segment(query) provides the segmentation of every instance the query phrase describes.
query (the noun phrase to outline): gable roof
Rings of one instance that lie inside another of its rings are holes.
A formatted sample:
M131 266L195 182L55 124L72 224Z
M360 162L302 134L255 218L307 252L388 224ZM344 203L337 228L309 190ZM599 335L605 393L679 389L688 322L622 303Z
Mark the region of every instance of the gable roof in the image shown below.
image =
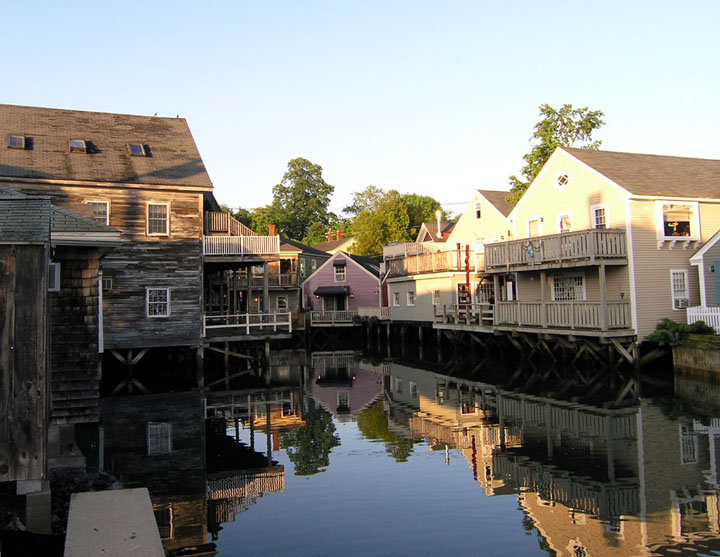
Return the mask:
M720 160L701 159L656 155L640 154L559 147L575 158L589 166L634 195L649 196L661 196L687 198L720 198Z
M345 237L340 239L331 241L314 244L312 247L321 251L326 252L330 252L331 250L335 250L341 247L347 247L355 242L353 237Z
M360 266L370 273L379 278L380 274L380 270L378 265L369 257L365 256L353 255L341 252L351 259Z
M301 253L309 255L325 257L330 257L330 254L320 250L286 238L280 236L280 251L282 252Z
M443 237L439 237L437 233L437 221L428 221L423 223L422 221L416 241L418 242L425 241L420 239L421 234L424 232L430 235L431 241L435 242L444 241L447 239L443 235L450 233L454 227L454 223L441 222L440 227Z
M7 144L0 146L0 177L42 180L62 180L174 186L183 186L211 190L212 184L185 119L153 117L31 107L0 104L0 137L6 142L8 134L26 136L26 149L7 149ZM69 152L69 139L84 139L88 145L88 153ZM131 156L128 152L128 143L137 143L145 146L149 156Z
M480 190L476 190L484 197L505 217L509 215L513 208L513 204L506 201L506 198L509 193L508 191L488 190Z

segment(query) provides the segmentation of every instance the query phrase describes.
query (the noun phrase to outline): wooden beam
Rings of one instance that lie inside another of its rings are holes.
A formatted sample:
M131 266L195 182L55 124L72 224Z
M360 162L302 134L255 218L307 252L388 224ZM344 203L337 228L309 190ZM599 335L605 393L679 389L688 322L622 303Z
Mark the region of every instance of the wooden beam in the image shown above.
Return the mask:
M616 349L630 364L634 364L635 360L631 354L624 348L620 342L613 338L611 338L611 343Z
M256 359L254 357L243 354L237 353L232 351L228 351L228 354L231 356L243 359L252 360ZM206 343L205 349L210 351L219 353L224 355L226 353L224 349L220 349L212 346Z

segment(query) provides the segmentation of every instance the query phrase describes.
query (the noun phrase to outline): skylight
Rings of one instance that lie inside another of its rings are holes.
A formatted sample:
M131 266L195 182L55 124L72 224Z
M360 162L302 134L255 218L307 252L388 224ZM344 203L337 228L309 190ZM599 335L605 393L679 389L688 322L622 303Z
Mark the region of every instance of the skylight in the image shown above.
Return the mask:
M144 145L137 143L128 143L128 151L131 156L146 156L146 153Z
M69 139L69 148L71 152L82 152L87 153L87 148L86 141L78 139Z
M26 149L26 140L25 136L19 135L8 135L8 148L17 149Z

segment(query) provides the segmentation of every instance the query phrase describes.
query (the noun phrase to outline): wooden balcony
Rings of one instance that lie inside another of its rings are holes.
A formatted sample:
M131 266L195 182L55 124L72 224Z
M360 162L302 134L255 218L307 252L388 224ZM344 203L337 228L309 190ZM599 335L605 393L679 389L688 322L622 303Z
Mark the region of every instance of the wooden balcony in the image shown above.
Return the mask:
M279 236L204 236L204 255L209 256L235 256L268 255L279 254L280 250L280 245Z
M446 242L413 242L411 243L399 243L387 245L383 249L383 259L402 258L415 255L437 252L446 249Z
M205 212L205 234L209 236L219 235L230 236L257 236L259 235L227 213L221 212Z
M310 326L350 326L354 324L354 320L357 315L357 311L344 311L310 311Z
M613 264L627 264L626 241L626 230L604 229L590 229L586 230L489 244L485 245L485 267L488 272L498 272L512 270L521 270L558 267L563 266L595 265L600 263Z
M291 333L293 329L293 321L291 312L282 313L257 313L210 315L204 315L204 337L229 336L262 336L272 333Z
M295 272L289 273L268 273L268 286L273 287L299 287L299 274ZM264 279L263 275L252 275L252 288L262 289L264 286ZM248 277L242 275L237 278L236 283L237 288L247 288L248 284Z
M370 318L374 317L380 320L390 320L390 308L385 306L386 307L362 307L358 308L358 316L363 317Z
M632 327L630 301L611 301L604 304L598 301L543 302L539 301L512 301L493 304L471 304L444 306L435 306L435 323L453 326L448 328L469 328L481 330L555 331L582 334L602 334L611 332L615 333L632 334Z
M448 271L464 272L468 270L473 273L480 272L485 269L485 254L470 251L466 261L466 251L439 251L434 253L424 253L386 261L389 277L395 277L429 273L450 272Z

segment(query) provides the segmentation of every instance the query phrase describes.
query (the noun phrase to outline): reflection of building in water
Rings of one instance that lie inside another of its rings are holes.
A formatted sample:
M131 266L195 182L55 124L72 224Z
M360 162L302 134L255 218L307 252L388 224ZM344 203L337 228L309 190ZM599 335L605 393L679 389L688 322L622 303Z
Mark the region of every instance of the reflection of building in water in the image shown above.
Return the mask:
M238 514L245 511L254 504L266 493L282 492L284 488L284 467L276 465L261 469L237 472L230 476L226 476L219 474L208 479L209 519L211 532L218 532L217 525L235 521Z
M169 551L176 551L192 547L194 555L215 555L214 544L206 544L207 525L205 438L202 398L198 392L101 399L101 423L104 433L104 453L105 467L122 481L126 487L148 487L161 538Z
M673 419L673 406L643 401L631 408L603 408L508 391L482 382L465 380L395 364L386 386L385 398L391 419L413 439L426 438L431 448L459 448L488 495L517 493L521 507L550 548L559 555L620 555L683 551L688 544L706 548L720 547L720 516L716 440L720 432L720 418L703 422L687 418Z
M387 364L374 365L369 362L361 360L359 353L350 351L340 352L316 352L312 354L311 364L312 368L307 379L307 391L318 404L337 418L342 420L354 415L368 407L382 395L383 385L383 370L387 368Z

